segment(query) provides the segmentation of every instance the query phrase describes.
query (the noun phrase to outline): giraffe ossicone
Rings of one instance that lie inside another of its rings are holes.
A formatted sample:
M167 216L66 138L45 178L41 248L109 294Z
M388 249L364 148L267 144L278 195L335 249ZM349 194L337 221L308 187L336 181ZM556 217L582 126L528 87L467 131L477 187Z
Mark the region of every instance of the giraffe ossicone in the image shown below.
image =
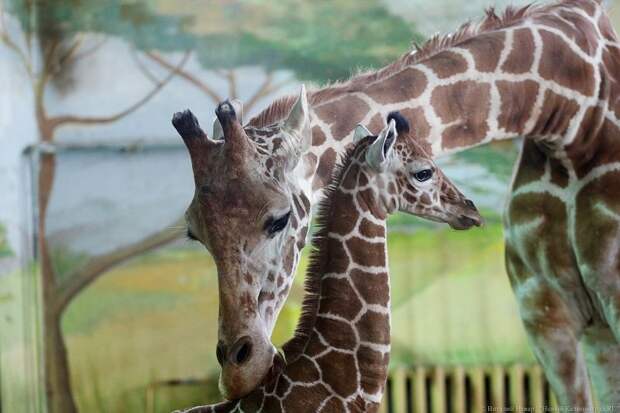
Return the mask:
M407 123L397 112L388 116L388 125L376 136L366 136L355 144L337 168L318 215L319 232L313 236L314 249L307 275L303 314L293 338L283 346L286 363L275 366L261 385L242 399L214 405L192 408L186 413L225 412L312 412L335 413L376 411L381 401L387 378L390 344L390 291L386 241L386 220L389 214L400 211L445 222L467 222L467 227L481 224L481 219L477 210L440 171L426 153L409 135L408 130L396 127ZM419 171L430 171L422 180ZM279 364L283 358L275 358Z

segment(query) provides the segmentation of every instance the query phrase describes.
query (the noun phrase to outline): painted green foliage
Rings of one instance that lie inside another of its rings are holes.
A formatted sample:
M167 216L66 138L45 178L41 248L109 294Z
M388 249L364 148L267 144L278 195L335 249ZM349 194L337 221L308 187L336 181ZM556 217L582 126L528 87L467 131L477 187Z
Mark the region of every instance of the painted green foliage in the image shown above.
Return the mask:
M327 2L323 1L311 2L296 0L287 0L279 2L248 2L242 5L234 2L223 10L228 22L221 32L205 35L197 46L201 61L207 67L225 66L230 67L257 63L269 69L292 69L300 80L329 81L347 79L356 68L380 67L411 48L412 42L422 41L422 37L413 30L413 26L400 18L389 14L376 0ZM191 29L200 31L200 26L209 24L209 22L195 21Z
M13 2L10 11L19 16L24 29L47 36L60 34L65 38L79 32L96 32L122 37L143 50L177 51L194 50L206 69L231 68L246 65L259 65L269 69L289 69L294 71L299 79L321 81L344 79L357 67L378 67L408 50L412 42L421 40L421 36L414 31L411 25L396 16L390 15L377 0L327 2L323 1L313 2L289 0L275 2L237 1L213 5L206 4L203 10L195 10L197 3L182 1L175 3L173 10L158 11L155 6L144 1L130 2L115 0L103 2L95 0L42 0L35 2ZM226 25L213 21L221 17L225 18Z

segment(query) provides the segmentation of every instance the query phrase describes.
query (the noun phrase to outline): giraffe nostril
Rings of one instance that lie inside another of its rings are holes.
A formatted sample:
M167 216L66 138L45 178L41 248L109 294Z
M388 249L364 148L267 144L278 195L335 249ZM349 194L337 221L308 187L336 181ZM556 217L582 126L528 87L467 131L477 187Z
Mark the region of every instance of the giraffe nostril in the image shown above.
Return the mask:
M223 366L224 361L226 352L225 350L225 346L222 341L218 341L218 343L216 347L216 356L217 360L221 367L222 366Z
M252 350L252 343L250 337L247 336L240 339L234 344L230 353L230 360L235 364L240 365L244 363L250 359Z

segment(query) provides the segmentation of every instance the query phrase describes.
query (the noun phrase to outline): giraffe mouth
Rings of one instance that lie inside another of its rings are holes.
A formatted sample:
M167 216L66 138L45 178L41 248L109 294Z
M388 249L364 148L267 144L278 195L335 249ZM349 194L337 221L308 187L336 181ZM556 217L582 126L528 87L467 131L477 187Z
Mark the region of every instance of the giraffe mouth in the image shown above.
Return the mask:
M473 217L471 216L462 215L455 220L449 223L452 228L458 230L464 230L469 229L475 226L479 227L483 225L483 221L482 217L478 216Z

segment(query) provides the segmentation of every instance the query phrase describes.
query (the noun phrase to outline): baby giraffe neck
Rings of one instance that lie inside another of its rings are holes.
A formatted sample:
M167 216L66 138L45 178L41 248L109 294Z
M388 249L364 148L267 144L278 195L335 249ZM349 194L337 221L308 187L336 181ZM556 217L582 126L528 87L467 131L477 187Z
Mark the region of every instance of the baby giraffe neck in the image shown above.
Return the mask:
M296 361L286 366L285 375L292 371L310 380L318 374L321 383L330 393L330 402L340 406L349 405L351 411L374 411L380 403L387 377L390 345L390 292L387 262L385 208L353 156L353 161L344 167L337 187L330 192L328 200L319 213L318 225L321 229L315 240L318 248L313 255L308 281L310 297L314 297L310 304L306 301L306 312L301 321L306 343ZM342 408L328 411L346 411ZM287 359L296 355L289 353Z
M350 191L341 186L334 194L334 210L326 226L329 257L321 281L320 296L315 328L306 351L314 354L327 353L320 359L325 371L332 374L337 372L350 380L333 380L341 386L340 395L350 397L354 394L362 399L368 409L371 405L380 403L387 377L390 345L390 290L387 263L386 233L384 209L379 200L370 193L371 189Z

